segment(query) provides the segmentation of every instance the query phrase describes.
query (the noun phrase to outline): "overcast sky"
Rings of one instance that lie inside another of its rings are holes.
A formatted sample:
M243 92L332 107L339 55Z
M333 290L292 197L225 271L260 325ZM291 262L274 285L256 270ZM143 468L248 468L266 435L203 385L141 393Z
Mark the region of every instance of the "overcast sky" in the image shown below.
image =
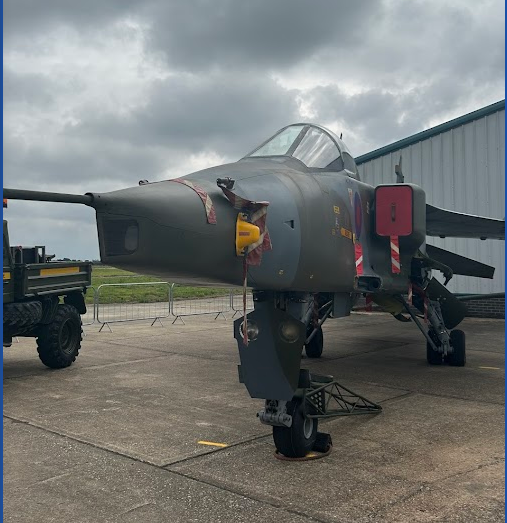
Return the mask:
M363 0L359 1L327 0L4 0L4 186L78 193L110 190L136 185L140 179L157 180L172 178L209 166L237 160L282 126L302 120L320 123L339 133L356 156L504 98L504 0ZM4 215L10 220L11 242L26 245L44 243L59 257L98 258L98 245L93 210L70 205L11 201Z

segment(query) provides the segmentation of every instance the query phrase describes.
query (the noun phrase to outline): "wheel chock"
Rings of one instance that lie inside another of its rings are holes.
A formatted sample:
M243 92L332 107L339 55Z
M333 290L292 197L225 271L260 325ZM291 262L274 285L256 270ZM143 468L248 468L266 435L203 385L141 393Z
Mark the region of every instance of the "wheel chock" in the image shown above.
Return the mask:
M317 435L315 443L312 449L306 456L302 457L295 458L286 456L282 454L277 450L275 452L275 458L284 461L309 461L319 459L327 456L331 453L332 449L332 440L331 435L327 433L317 432Z

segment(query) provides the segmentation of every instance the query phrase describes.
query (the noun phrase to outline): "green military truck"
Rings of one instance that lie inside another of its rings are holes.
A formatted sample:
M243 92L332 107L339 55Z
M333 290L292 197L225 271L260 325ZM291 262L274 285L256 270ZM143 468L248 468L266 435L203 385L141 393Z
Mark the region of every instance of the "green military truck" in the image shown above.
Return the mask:
M7 222L3 220L3 346L11 346L13 337L23 336L36 338L38 354L42 362L50 368L62 368L70 366L75 360L81 347L82 335L82 326L81 315L86 313L86 306L84 296L91 283L91 262L66 262L50 261L55 256L47 256L43 246L27 247L10 247Z

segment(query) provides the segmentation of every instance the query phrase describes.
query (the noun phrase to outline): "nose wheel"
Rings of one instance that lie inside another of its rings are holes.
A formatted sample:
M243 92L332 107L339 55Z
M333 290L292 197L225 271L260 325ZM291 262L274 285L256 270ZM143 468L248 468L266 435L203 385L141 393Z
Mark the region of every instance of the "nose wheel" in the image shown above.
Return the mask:
M292 415L292 423L290 427L278 426L273 426L273 437L276 448L282 454L287 457L303 457L314 448L317 435L318 419L310 418L306 417L303 398L295 398L287 404L287 414Z
M381 412L381 406L361 396L340 384L330 376L320 376L307 374L308 380L306 388L300 388L291 401L273 400L267 400L264 408L257 414L263 424L273 425L273 437L277 452L277 457L301 459L307 457L311 451L326 455L330 452L332 444L330 435L318 432L318 419L363 414L376 414Z

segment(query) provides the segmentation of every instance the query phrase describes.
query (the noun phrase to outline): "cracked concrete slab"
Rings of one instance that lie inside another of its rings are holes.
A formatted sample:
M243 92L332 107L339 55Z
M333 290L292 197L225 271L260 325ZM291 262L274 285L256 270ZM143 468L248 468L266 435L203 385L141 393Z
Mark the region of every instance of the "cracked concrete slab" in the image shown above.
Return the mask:
M12 523L43 522L63 523L130 522L166 523L170 521L264 522L268 519L287 523L294 522L303 523L311 520L295 511L276 507L152 466L20 423L7 420L4 424L4 521Z
M72 368L51 372L38 361L33 340L22 339L4 352L4 521L264 521L276 518L280 521L360 522L365 521L503 521L504 410L504 321L475 319L463 322L468 341L467 368L429 367L425 362L425 342L413 325L401 324L384 314L357 314L325 324L325 350L321 360L302 359L302 365L317 373L332 374L346 386L383 405L381 415L334 419L320 426L333 436L334 449L330 457L312 462L290 463L275 460L270 428L259 424L254 415L263 402L250 399L237 377L238 353L232 335L232 322L207 316L185 318L186 325L135 323L113 325L113 332L99 332L96 325L87 327L82 351ZM200 444L202 440L229 445L223 448Z

